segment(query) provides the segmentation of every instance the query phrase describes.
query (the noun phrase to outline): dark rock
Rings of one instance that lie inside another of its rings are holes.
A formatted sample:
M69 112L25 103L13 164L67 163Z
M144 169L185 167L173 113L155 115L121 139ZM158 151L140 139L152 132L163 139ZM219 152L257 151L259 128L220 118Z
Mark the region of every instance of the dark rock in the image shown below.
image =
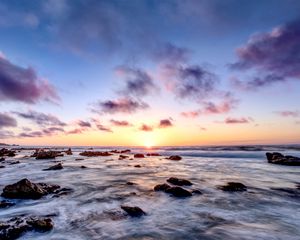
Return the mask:
M15 205L15 203L14 202L6 201L8 200L4 200L0 202L0 208L5 208L10 207Z
M9 163L9 165L13 165L18 164L21 162L19 161L13 161Z
M177 155L174 155L167 158L167 159L175 161L178 161L182 159L182 157Z
M141 165L134 165L135 168L141 168Z
M1 157L0 159L0 163L1 162L5 161L5 158Z
M276 152L272 152L274 153L267 152L266 155L267 159L269 163L282 165L295 166L300 166L300 158L292 156L284 156L283 154Z
M85 166L81 166L82 169L88 168Z
M73 192L74 192L74 190L70 188L63 188L59 189L53 192L56 194L52 197L55 198L56 198L67 195Z
M12 240L16 239L20 237L25 233L29 231L34 231L43 232L50 231L53 227L53 223L51 219L50 218L32 217L16 217L11 219L6 222L0 222L0 239L3 240Z
M144 154L134 154L134 158L144 158L145 157Z
M2 197L16 199L38 199L48 194L52 193L56 190L60 188L58 185L51 185L43 183L33 183L28 180L28 179L23 179L18 182L11 185L9 185L5 186L1 195Z
M172 178L167 179L167 183L168 182L174 185L181 186L189 186L193 184L189 181L185 179L181 179L174 177L170 177Z
M197 194L201 195L203 193L199 190L195 189L196 190L192 190L192 192L193 194Z
M145 155L150 156L162 156L160 154L156 153L148 153Z
M0 148L0 157L6 156L11 157L17 156L16 155L14 150L10 150L6 148L2 148L1 150Z
M68 155L72 155L72 151L70 147L67 151L64 152Z
M113 154L109 152L93 151L85 151L79 154L79 155L83 156L92 157L105 156L109 156L113 155Z
M146 214L142 209L138 207L134 207L122 205L121 207L129 216L134 217L140 217L144 215L146 215Z
M124 159L129 158L129 156L123 155L119 155L119 160L123 160Z
M137 184L129 181L125 183L128 185L135 185Z
M59 170L63 169L63 167L61 163L59 163L57 164L52 166L46 169L43 169L43 171L55 170Z
M165 191L170 188L171 188L171 186L167 184L159 184L154 187L154 191Z
M37 159L54 159L59 153L55 151L50 151L38 150L31 156L34 157Z
M85 159L81 158L77 158L74 160L79 161L83 161Z
M189 197L193 195L188 191L180 187L171 187L167 189L166 188L165 192L170 194L175 197Z
M0 164L0 168L5 168L5 166L1 165Z
M218 188L224 191L234 192L239 191L239 192L243 191L247 191L247 187L243 184L238 182L228 182L227 185L221 186Z

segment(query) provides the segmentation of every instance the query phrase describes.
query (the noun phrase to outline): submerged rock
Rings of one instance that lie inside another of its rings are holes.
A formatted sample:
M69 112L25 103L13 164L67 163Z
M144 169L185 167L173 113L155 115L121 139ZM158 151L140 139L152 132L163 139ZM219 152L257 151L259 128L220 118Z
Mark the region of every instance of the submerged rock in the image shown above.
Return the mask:
M85 152L81 152L79 155L83 156L92 157L105 156L109 156L113 155L113 154L109 152L93 151L83 151Z
M167 184L163 183L165 184L159 184L154 187L154 191L165 191L170 188L171 188L171 186Z
M5 208L10 207L16 205L14 204L16 203L12 202L6 200L2 200L4 201L0 201L0 208Z
M240 191L238 192L247 191L247 187L243 184L238 182L228 182L227 185L221 186L218 188L224 191L235 192Z
M173 155L167 158L167 159L175 161L178 161L182 159L182 157L177 155Z
M9 165L13 165L18 164L21 162L19 161L13 161L9 163Z
M134 158L144 158L145 157L144 154L134 154Z
M189 181L190 180L175 178L177 177L172 177L168 179L167 178L167 182L168 182L174 185L181 186L189 186L193 184Z
M44 171L55 170L59 170L63 169L63 167L61 163L59 163L57 164L45 169L42 170Z
M123 160L124 159L129 158L129 156L123 155L119 155L119 160Z
M83 164L80 168L84 169L88 167L85 166Z
M193 195L188 191L180 187L171 187L167 189L166 188L165 192L170 194L175 197L189 197Z
M134 165L135 168L141 168L141 165Z
M38 199L48 194L52 193L56 190L60 188L61 187L57 185L53 185L42 183L35 183L31 182L27 179L23 179L18 182L11 185L9 185L5 186L1 195L2 197L14 199Z
M3 240L12 240L16 239L20 237L24 234L29 231L34 231L43 232L50 231L53 227L53 223L51 219L52 218L32 217L16 217L4 222L0 222L0 239Z
M138 207L133 207L129 206L121 205L121 207L129 216L134 217L140 217L142 216L147 214L140 208Z
M1 162L5 161L5 158L1 157L0 159L0 163Z
M285 156L282 154L278 152L272 152L274 153L267 152L266 155L267 159L269 163L276 164L292 166L300 166L300 158L292 156Z
M150 156L162 156L160 154L156 153L148 153L145 155Z

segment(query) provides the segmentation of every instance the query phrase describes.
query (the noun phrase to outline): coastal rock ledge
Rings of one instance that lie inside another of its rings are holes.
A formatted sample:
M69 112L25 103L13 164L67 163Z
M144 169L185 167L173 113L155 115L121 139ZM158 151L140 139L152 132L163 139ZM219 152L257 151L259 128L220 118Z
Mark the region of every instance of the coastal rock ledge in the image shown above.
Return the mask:
M274 153L267 152L266 155L267 159L269 163L282 165L295 166L300 166L300 158L292 156L286 156L278 152L272 152Z

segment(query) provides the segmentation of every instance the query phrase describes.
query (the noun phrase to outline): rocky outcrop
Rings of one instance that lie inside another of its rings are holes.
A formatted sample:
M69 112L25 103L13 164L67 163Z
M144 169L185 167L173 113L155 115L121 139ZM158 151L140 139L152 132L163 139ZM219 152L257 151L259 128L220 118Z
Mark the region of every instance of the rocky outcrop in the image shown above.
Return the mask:
M63 169L63 167L61 163L59 163L57 164L45 169L42 170L44 171L55 170L59 170Z
M129 156L123 155L119 155L119 160L123 160L124 159L129 158Z
M31 182L27 179L23 179L18 182L11 185L9 185L5 186L1 195L2 197L14 199L38 199L48 194L53 193L58 189L61 187L57 185L52 185L44 183L35 183Z
M68 155L72 155L73 154L71 148L70 148L66 151L64 152Z
M54 226L52 221L51 218L37 217L16 217L4 222L0 222L0 239L3 240L12 240L16 239L20 237L27 232L31 231L35 231L42 232L50 231L53 227Z
M147 153L146 156L162 156L160 154L156 153Z
M38 151L37 149L33 155L31 155L31 157L35 157L37 159L53 159L57 157L57 156L61 154L60 152L54 151L45 151L42 149L38 149Z
M174 185L181 186L191 186L192 184L189 180L176 178L177 177L172 177L168 179L167 178L167 182L168 182Z
M228 182L226 185L222 186L221 186L218 188L224 191L235 192L240 192L247 191L247 187L243 184L238 182Z
M6 200L2 200L1 202L0 200L0 208L5 208L10 207L16 205L14 204L16 203L12 202Z
M10 150L6 148L2 148L1 150L0 148L0 157L9 156L7 157L12 157L16 156L16 152L14 150Z
M154 191L162 191L171 195L175 197L189 197L193 195L189 192L189 191L177 186L175 187L171 187L170 185L166 184L159 184L154 187Z
M269 163L282 165L295 166L300 166L300 158L292 156L286 156L278 152L272 152L274 153L267 152L266 155L267 159Z
M182 159L182 157L177 155L174 155L167 157L167 159L175 161L178 161Z
M113 154L109 152L93 151L85 151L79 154L79 155L83 156L92 157L105 156L109 156L113 155Z
M144 215L146 215L146 213L140 208L135 206L135 207L128 206L124 205L122 205L121 208L123 210L130 216L133 217L140 217Z
M167 184L163 183L165 184L159 184L154 187L154 191L165 191L170 188L171 188L171 186Z
M134 154L134 158L144 158L145 157L144 154Z

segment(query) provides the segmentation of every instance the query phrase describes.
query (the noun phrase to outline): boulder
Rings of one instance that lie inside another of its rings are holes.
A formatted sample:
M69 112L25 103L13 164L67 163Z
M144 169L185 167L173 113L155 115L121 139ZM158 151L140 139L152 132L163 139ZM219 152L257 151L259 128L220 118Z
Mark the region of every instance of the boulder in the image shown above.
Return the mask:
M269 163L282 165L295 166L300 166L300 159L299 157L289 156L284 156L283 154L276 152L272 152L274 153L267 152L266 155L267 159Z
M134 154L134 158L144 158L145 157L144 154Z
M57 164L45 169L42 170L44 171L55 170L59 170L63 169L63 167L61 163L59 163Z
M1 157L0 159L0 163L1 162L5 161L5 158Z
M238 192L247 191L247 187L243 184L238 182L228 182L227 185L221 186L218 188L224 191L234 192Z
M141 168L141 165L134 165L135 168Z
M167 182L168 182L174 185L181 186L191 186L192 184L189 180L176 178L177 177L172 177L168 179L167 178Z
M129 156L123 155L119 155L119 160L123 160L124 159L129 158Z
M134 206L136 207L127 206L125 205L121 205L121 209L125 211L129 216L134 217L140 217L144 215L146 215L146 214L141 208Z
M177 187L171 187L165 190L165 192L170 194L175 197L189 197L193 195L188 191L180 187L176 186Z
M43 183L35 183L31 182L27 179L23 179L18 182L11 185L9 185L5 186L1 195L2 197L14 199L38 199L48 194L52 193L56 190L60 188L60 186L56 185L51 185Z
M177 155L171 155L173 156L169 156L167 159L175 161L178 161L182 159L182 157Z
M0 149L0 157L9 156L7 157L12 157L16 156L16 152L15 154L16 151L7 149L8 148L4 148Z
M113 154L109 152L93 151L85 151L79 154L79 155L83 156L92 157L105 156L109 156L113 155Z
M162 156L160 154L156 153L148 153L145 155L150 156Z
M68 155L72 155L72 151L70 147L67 151L64 152Z
M171 188L171 186L167 184L163 183L165 184L159 184L154 187L154 191L165 191L170 188Z
M61 153L54 151L50 151L38 150L31 156L34 157L37 159L54 159L58 155Z

